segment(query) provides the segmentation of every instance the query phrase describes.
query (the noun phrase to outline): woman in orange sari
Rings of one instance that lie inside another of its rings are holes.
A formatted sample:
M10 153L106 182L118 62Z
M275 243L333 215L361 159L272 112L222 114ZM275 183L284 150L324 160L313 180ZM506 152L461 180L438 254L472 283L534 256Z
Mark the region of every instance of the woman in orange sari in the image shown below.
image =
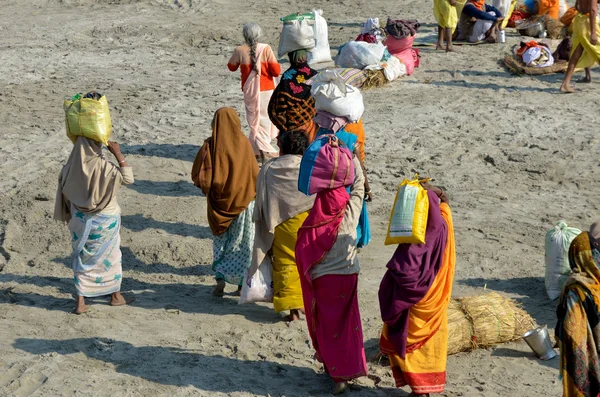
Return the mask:
M380 285L379 294L380 307L384 325L380 343L380 351L389 357L397 388L410 385L413 396L444 392L446 380L446 365L448 342L447 309L451 295L455 264L455 249L452 217L446 193L440 188L424 183L423 187L428 190L429 208L425 244L400 244L392 258L387 265L388 269Z

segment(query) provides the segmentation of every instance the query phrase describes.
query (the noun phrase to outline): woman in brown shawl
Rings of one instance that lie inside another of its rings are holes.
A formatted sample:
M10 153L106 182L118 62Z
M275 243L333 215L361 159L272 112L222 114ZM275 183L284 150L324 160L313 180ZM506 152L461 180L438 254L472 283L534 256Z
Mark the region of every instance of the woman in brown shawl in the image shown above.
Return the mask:
M240 120L235 110L231 108L222 108L217 110L212 122L212 136L206 140L197 155L193 165L192 178L195 186L199 187L207 198L207 217L213 236L213 263L212 267L215 272L217 283L214 294L219 297L223 296L226 281L238 286L238 294L241 287L245 270L250 266L255 232L253 220L254 204L258 166L249 139L242 133Z
M102 152L102 144L81 136L76 139L68 161L60 172L55 206L54 219L68 223L72 239L74 280L78 296L75 314L82 314L88 310L84 298L111 295L110 305L118 306L130 303L120 293L122 274L120 239L121 212L116 197L119 187L123 184L130 184L134 182L133 172L123 156L117 143L109 141L108 148L115 157L119 167L106 160Z

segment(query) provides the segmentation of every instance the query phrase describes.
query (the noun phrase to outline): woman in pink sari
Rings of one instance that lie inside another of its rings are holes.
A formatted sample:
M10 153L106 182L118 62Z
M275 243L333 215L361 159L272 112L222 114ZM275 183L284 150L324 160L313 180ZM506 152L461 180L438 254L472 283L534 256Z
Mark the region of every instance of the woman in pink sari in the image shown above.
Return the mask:
M364 178L359 160L335 137L324 136L316 139L304 156L300 167L299 190L306 194L316 193L314 205L299 231L296 246L296 260L300 276L308 329L316 352L316 358L324 364L325 370L335 383L334 394L338 394L346 390L346 381L367 375L362 329L358 304L357 289L359 266L357 255L357 228L364 198Z
M247 23L243 28L245 44L237 47L228 63L229 71L235 71L240 68L246 113L246 117L250 130L249 138L257 159L277 157L278 151L271 146L271 141L276 138L278 131L269 119L268 112L268 105L276 85L274 79L280 75L281 69L270 46L266 44L258 43L258 39L262 32L260 27L255 23Z

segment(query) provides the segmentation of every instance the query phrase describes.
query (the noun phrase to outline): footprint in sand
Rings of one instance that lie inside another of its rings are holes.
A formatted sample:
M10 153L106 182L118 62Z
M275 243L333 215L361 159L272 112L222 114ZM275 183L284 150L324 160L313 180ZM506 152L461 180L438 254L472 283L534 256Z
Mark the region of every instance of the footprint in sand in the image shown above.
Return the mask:
M10 255L6 250L4 247L6 232L7 221L4 220L0 220L0 272L7 263L10 259Z
M28 371L28 367L26 365L17 363L11 366L6 370L0 371L0 395L9 395L17 397L26 397L32 394L47 381L48 378L40 372Z

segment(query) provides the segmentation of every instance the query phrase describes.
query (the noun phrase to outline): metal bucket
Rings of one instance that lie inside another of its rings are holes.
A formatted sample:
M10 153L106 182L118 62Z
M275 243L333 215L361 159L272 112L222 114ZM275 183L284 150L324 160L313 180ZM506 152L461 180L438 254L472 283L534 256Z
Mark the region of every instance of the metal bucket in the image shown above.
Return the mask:
M525 341L538 357L542 360L549 360L557 356L556 352L553 348L548 332L547 326L545 325L529 331L522 336Z

